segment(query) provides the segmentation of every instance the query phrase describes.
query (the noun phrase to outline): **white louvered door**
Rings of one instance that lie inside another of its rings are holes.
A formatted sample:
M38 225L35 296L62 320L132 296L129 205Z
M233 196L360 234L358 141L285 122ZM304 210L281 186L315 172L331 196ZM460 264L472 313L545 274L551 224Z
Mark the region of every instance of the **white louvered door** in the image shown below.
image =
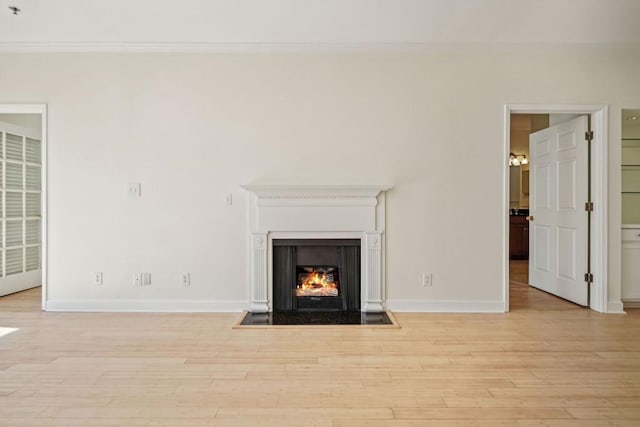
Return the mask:
M2 238L0 270L0 296L40 285L39 273L41 269L41 187L42 149L40 140L17 132L15 127L1 126L0 131L1 142L0 183L1 195L0 200L2 216L0 234Z

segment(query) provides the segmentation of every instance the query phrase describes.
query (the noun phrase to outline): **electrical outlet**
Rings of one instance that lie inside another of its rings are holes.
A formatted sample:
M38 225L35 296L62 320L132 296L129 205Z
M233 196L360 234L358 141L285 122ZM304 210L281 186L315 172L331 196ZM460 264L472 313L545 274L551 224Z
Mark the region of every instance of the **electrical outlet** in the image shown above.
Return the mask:
M128 183L127 186L127 191L128 197L133 198L137 198L141 197L141 184L139 183Z
M134 273L133 280L133 284L136 286L142 286L142 273Z
M186 287L190 286L190 273L183 273L181 276L181 281L183 286Z
M142 285L147 286L151 285L151 273L143 273L142 276Z
M421 277L422 286L427 287L432 286L432 273L424 272Z
M103 283L103 276L102 272L95 272L93 275L93 284L96 285L102 285Z

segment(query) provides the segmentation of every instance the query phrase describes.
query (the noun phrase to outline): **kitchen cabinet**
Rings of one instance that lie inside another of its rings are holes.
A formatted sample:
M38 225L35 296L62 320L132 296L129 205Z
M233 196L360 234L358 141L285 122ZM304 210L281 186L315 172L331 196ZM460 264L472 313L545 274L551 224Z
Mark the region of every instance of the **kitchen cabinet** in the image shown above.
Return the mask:
M640 224L640 139L628 138L622 140L622 224Z
M622 291L621 296L625 307L640 307L640 225L624 225L622 229Z
M510 215L509 246L510 259L528 259L529 255L529 223L524 215Z

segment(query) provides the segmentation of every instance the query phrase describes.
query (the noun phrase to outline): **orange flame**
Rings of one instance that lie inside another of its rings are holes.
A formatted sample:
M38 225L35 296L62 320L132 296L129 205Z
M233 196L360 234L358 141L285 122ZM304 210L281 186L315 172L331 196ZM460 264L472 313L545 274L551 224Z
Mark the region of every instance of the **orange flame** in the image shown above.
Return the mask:
M324 272L312 272L307 275L300 285L297 286L296 293L297 296L338 296L338 286L333 278L333 274L328 274Z

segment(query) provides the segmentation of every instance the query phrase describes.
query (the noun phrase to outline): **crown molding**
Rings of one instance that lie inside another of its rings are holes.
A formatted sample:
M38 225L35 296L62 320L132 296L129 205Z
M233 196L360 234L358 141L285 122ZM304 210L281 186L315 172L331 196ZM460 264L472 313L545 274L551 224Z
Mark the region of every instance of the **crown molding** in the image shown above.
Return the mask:
M542 53L576 51L580 52L611 51L611 49L636 50L640 49L640 42L634 43L524 43L520 42L508 43L476 42L337 42L333 43L323 42L149 42L127 41L123 42L113 41L5 41L0 43L0 53L406 53L475 52L492 52L515 53L525 51Z

